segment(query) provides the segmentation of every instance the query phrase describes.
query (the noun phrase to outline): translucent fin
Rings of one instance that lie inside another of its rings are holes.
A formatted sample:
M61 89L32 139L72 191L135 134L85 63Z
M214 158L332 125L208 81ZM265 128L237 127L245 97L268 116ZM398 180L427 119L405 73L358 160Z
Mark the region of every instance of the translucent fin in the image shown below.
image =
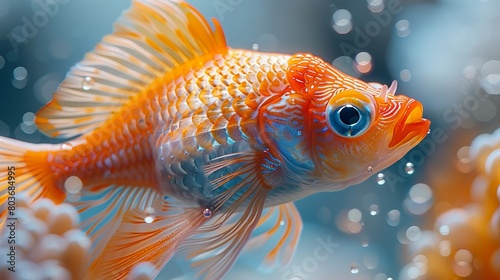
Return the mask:
M256 228L253 233L252 237L245 247L243 259L250 257L252 261L251 263L255 265L255 260L262 260L258 268L260 271L268 273L277 268L283 268L289 263L297 247L302 229L302 220L298 211L294 204L290 202L282 205L266 208Z
M255 188L251 188L246 192L252 194L247 209L241 215L237 221L223 224L231 219L232 214L222 214L213 224L202 227L190 238L181 246L181 250L187 253L187 257L192 259L194 268L195 267L201 270L196 278L205 279L221 279L229 270L234 264L240 253L252 234L260 219L268 189L258 186ZM232 213L232 211L227 212Z
M79 202L68 202L77 208L80 214L82 220L80 228L86 231L92 242L92 247L89 254L89 260L92 261L97 259L105 248L106 244L118 228L125 213L131 209L135 209L141 212L145 216L147 211L154 211L155 201L160 200L160 195L154 190L150 188L140 187L108 186L98 193L94 193L89 191L84 192Z
M185 209L181 208L171 207L165 203L162 211L158 211L149 219L145 219L144 212L136 210L130 210L124 216L120 225L102 252L100 258L94 261L91 265L89 279L124 279L137 264L144 262L149 262L155 266L156 270L153 274L156 276L176 251L177 245L181 242L188 236L206 220L203 216L201 209L195 208L189 208Z
M170 72L178 66L207 54L224 51L227 49L223 32L219 23L214 19L215 30L213 31L207 21L192 7L183 1L134 0L130 9L124 13L115 25L114 33L105 37L82 61L73 67L55 93L52 101L39 111L36 118L36 123L41 131L53 137L70 137L88 132L100 125L136 95L145 92L157 80L161 80Z
M35 199L39 197L47 197L57 203L63 202L65 195L58 187L56 183L57 179L47 162L47 157L50 152L57 151L59 146L47 144L33 144L3 137L0 137L0 220L2 224L5 220L9 197L14 197L20 193L22 193L31 199Z

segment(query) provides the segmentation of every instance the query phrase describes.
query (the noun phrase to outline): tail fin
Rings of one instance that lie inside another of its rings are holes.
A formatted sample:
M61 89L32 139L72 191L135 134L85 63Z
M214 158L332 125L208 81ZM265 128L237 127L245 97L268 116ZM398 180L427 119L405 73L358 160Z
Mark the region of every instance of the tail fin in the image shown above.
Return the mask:
M8 209L15 209L15 204L16 196L22 193L31 199L35 199L41 197L47 197L57 203L63 202L65 196L64 192L58 188L57 182L57 178L51 170L47 160L49 153L59 150L59 145L43 144L33 144L3 137L0 137L0 224L3 224ZM9 214L14 215L15 211Z

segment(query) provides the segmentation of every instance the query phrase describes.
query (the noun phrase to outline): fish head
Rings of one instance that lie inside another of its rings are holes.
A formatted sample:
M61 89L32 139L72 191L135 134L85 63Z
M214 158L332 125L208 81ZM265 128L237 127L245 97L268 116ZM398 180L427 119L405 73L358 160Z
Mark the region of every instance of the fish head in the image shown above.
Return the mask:
M429 130L430 121L423 118L423 107L421 103L407 96L395 94L397 84L393 83L391 87L383 86L374 86L346 75L322 60L311 55L295 55L289 60L288 79L292 89L289 98L293 98L297 110L287 110L291 112L296 111L295 116L288 116L292 119L299 120L302 133L296 137L291 146L280 144L281 154L296 161L297 166L301 160L308 160L309 175L330 190L338 190L363 181L373 174L393 164L424 139ZM288 126L293 126L295 122L291 121Z
M318 174L331 181L340 183L339 186L347 186L364 181L372 174L388 167L400 159L411 149L424 139L429 130L430 121L423 118L423 105L416 100L403 95L391 95L388 91L395 90L395 84L388 89L385 85L380 90L379 95L374 95L372 89L352 89L340 90L329 99L319 111L310 112L314 119L313 128L316 133L312 134L312 153Z

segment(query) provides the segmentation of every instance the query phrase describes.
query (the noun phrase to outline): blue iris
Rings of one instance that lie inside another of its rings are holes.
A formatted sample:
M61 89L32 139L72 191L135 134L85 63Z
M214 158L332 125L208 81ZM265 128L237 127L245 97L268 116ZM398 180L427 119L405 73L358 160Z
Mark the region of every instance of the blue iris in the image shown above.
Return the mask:
M358 136L364 133L368 128L370 124L371 119L371 115L370 108L367 106L358 107L358 106L350 104L346 104L336 107L332 107L328 108L328 123L331 129L339 135L346 137L353 137Z

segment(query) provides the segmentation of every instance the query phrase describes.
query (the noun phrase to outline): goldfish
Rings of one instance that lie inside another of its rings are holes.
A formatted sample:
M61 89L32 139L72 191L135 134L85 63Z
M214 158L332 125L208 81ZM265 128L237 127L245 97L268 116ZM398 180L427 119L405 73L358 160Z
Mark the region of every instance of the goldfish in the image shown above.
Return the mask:
M0 201L4 206L2 220L15 215L15 193L23 193L34 199L47 198L57 203L67 202L77 208L82 218L80 226L90 238L93 244L88 256L87 279L124 279L138 263L148 262L154 266L157 274L176 253L185 254L200 278L220 279L228 272L244 249L265 250L261 263L269 267L285 266L292 256L302 231L302 220L293 202L317 192L337 191L361 182L398 160L425 137L431 122L423 117L423 105L416 100L397 93L397 82L390 86L368 83L346 75L318 57L308 53L282 54L228 48L220 22L214 19L213 28L199 12L183 0L133 0L132 5L116 22L113 33L104 37L100 43L71 69L54 94L52 100L37 113L35 121L39 130L52 137L63 139L60 144L34 144L0 137ZM69 194L80 194L80 200L69 201Z

